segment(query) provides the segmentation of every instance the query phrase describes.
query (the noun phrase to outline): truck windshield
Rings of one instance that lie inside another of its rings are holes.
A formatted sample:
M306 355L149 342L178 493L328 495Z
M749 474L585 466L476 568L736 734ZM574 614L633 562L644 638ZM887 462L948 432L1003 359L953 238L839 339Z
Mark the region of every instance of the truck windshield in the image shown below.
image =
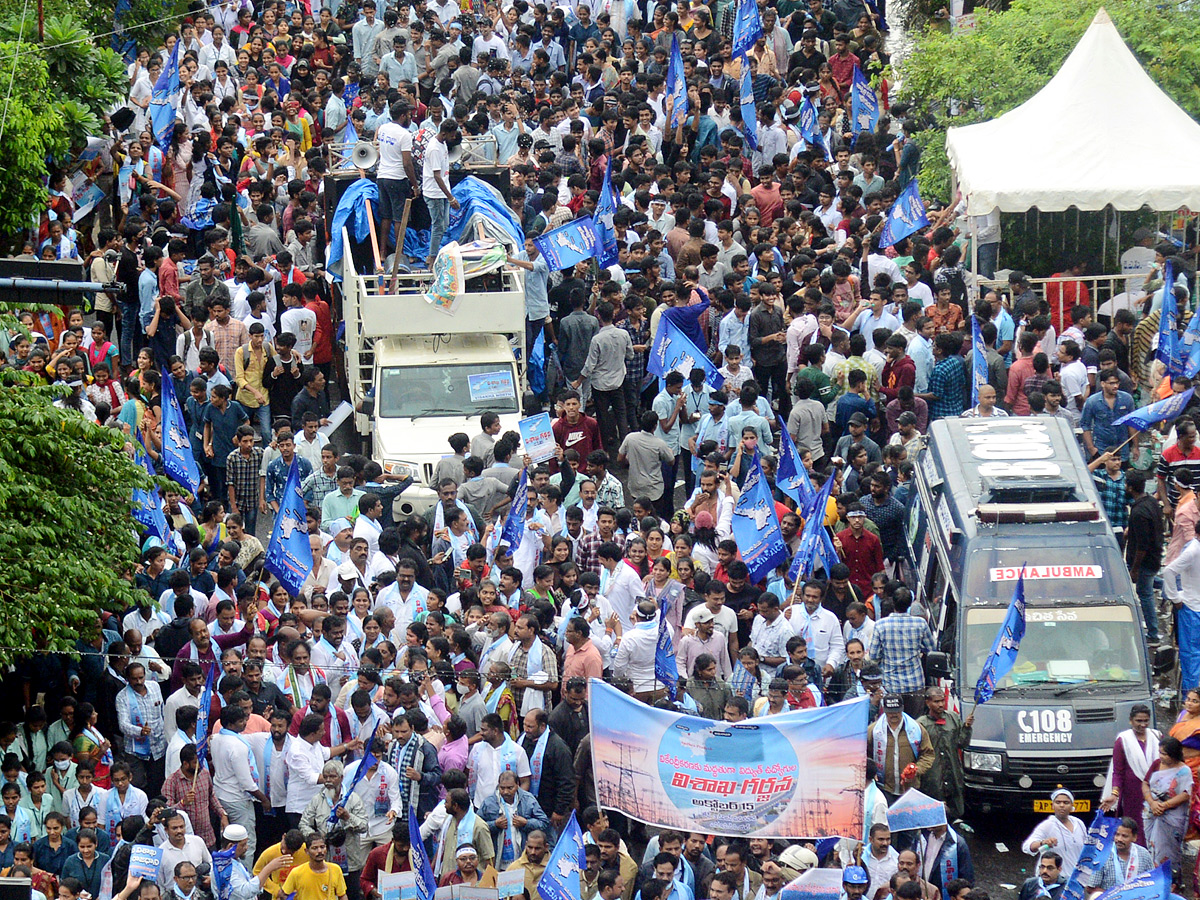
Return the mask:
M426 416L455 416L472 417L489 410L502 414L518 412L517 398L512 369L496 363L446 364L434 366L398 366L382 368L377 393L378 415L383 418L418 418Z
M1026 607L1026 630L1012 672L998 683L997 687L1041 683L1073 683L1089 681L1141 681L1142 673L1138 648L1143 636L1128 605L1043 608ZM975 685L1006 612L1005 608L977 609L967 611L963 658L965 665L965 684Z

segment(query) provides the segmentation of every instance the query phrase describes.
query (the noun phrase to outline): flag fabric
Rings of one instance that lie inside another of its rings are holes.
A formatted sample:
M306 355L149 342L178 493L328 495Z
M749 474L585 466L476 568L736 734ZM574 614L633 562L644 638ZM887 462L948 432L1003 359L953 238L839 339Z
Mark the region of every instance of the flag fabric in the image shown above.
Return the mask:
M776 416L780 429L780 451L776 474L776 487L796 503L798 508L803 509L809 506L816 494L810 478L800 459L798 452L782 417Z
M801 535L801 540L789 571L789 576L794 583L811 575L819 555L824 559L825 530L824 525L825 512L836 475L831 472L821 489L815 494L811 506L804 508L804 525Z
M879 235L880 247L885 248L892 246L900 240L914 233L930 224L926 209L920 197L916 179L912 179L902 191L887 213L884 225Z
M610 154L604 180L597 203L596 210L593 218L595 230L598 238L598 246L596 254L597 263L603 269L618 263L617 240L613 218L618 206L616 193L611 180L612 159Z
M344 809L348 797L353 794L355 789L371 767L377 764L378 760L373 751L373 745L378 734L381 723L377 723L369 740L365 745L363 758L359 762L354 775L348 786L345 786L340 799L332 807L326 823L330 826L336 824L340 810Z
M352 145L358 142L359 138L352 120L348 114L342 143ZM342 170L347 170L355 168L353 160L351 155L347 154L339 169Z
M744 138L749 148L754 151L758 150L757 131L757 116L752 84L752 78L748 64L743 63L740 81L740 109L743 125L742 129Z
M972 408L977 407L979 402L978 396L980 388L988 383L988 372L986 346L981 333L981 328L977 317L972 313L971 318L972 344L972 361L971 402Z
M678 686L678 671L673 643L670 629L667 623L667 602L665 597L660 601L658 635L655 651L655 659L654 664L656 680L663 682L670 698L674 703L676 699Z
M237 845L233 844L225 849L211 853L211 873L217 889L216 894L217 900L230 900L233 888L232 879L232 869L234 862Z
M1160 309L1160 320L1158 344L1154 358L1163 363L1168 378L1184 374L1186 365L1183 358L1182 346L1178 334L1178 311L1174 288L1175 277L1173 263L1168 259L1164 264L1164 277L1163 296Z
M732 532L742 559L748 567L751 581L756 582L767 576L777 566L787 560L787 546L783 538L773 496L756 452L750 463L749 470L733 512Z
M818 108L811 97L806 97L801 105L800 122L800 131L803 138L811 147L820 149L828 161L833 161L833 154L821 134L818 117Z
M207 663L208 668L205 686L200 698L194 742L197 748L198 762L199 767L204 767L208 755L209 745L209 723L214 677L214 673L218 667L216 663Z
M424 842L421 837L419 825L416 816L416 804L409 804L408 823L412 866L416 876L417 900L432 900L437 887L437 883Z
M873 132L877 125L879 117L879 99L874 89L865 75L857 65L854 69L851 90L851 110L852 130L855 135L864 131Z
M980 705L993 698L996 684L1011 671L1018 655L1020 644L1025 632L1024 564L1023 564L1007 611L998 631L992 647L986 659L975 689L975 702Z
M1172 881L1171 864L1170 860L1166 860L1158 867L1135 877L1099 895L1098 900L1168 900Z
M504 523L500 538L500 543L506 543L514 553L520 545L524 534L524 524L528 507L528 482L527 469L522 468L519 477L518 485Z
M586 866L586 861L583 838L574 810L571 815L551 853L544 871L537 884L537 892L543 900L578 900L581 896L580 874Z
M534 239L534 243L545 258L550 271L556 271L572 267L578 263L596 257L600 240L594 220L591 216L583 216L550 231Z
M151 124L154 137L160 148L164 151L168 149L174 128L179 101L180 86L179 67L179 54L182 41L176 41L170 56L153 88L149 108Z
M1097 812L1086 836L1084 846L1060 896L1060 900L1084 900L1086 884L1098 883L1098 876L1112 850L1116 829L1120 822L1120 817L1106 817L1101 810Z
M1140 408L1120 418L1113 423L1112 427L1118 427L1122 425L1128 425L1143 433L1157 423L1175 418L1181 414L1193 396L1194 388L1189 388L1183 392Z
M671 119L669 125L672 130L682 121L688 110L687 86L684 71L683 61L677 36L673 36L668 71L666 79L667 95L667 103L674 101Z
M878 16L877 27L878 31L887 34L890 30L886 18L885 12L881 10L876 0L864 0L865 5L873 17Z
M162 417L162 453L163 469L167 475L194 495L198 492L202 477L190 444L189 431L174 388L174 381L164 368L162 375L161 395Z
M280 507L275 519L268 545L264 566L267 571L275 575L293 596L298 596L313 567L312 553L308 532L305 503L299 489L300 476L298 463L293 459L285 485Z
M660 319L659 326L647 362L647 373L663 378L668 372L677 371L688 378L692 369L698 367L705 369L705 383L714 391L722 388L725 378L704 352L699 349L689 337L664 315Z
M760 12L756 0L737 0L736 9L736 14L733 25L731 54L730 58L736 60L739 56L745 58L750 50L764 33ZM743 71L749 71L748 58L743 60Z
M132 517L145 528L148 533L166 542L169 536L169 525L166 519L160 495L156 486L147 489L135 488L133 492ZM135 454L135 462L143 468L152 479L156 475L147 455L139 433L137 442L134 448Z
M1200 374L1200 309L1192 315L1182 337L1181 355L1185 357L1185 364L1184 375L1191 380Z

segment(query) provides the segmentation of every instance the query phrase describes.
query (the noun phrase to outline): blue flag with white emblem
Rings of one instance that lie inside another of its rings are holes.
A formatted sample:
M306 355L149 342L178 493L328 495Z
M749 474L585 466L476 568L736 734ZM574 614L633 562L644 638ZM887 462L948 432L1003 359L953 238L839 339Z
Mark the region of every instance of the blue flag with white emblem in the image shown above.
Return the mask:
M996 686L1013 668L1026 627L1024 585L1024 565L1022 565L1013 596L983 667L975 689L974 697L977 704L985 703L992 699Z
M1098 900L1167 900L1171 893L1172 874L1170 860L1166 860L1158 867L1148 872L1143 873L1099 895Z
M1060 896L1060 900L1085 900L1085 884L1098 884L1098 877L1112 851L1116 829L1120 823L1120 818L1105 816L1102 811L1097 811L1084 842L1084 846Z
M902 191L888 211L879 238L881 248L887 248L930 224L926 209L920 197L916 179L912 179Z
M1193 395L1195 388L1189 388L1183 392L1141 408L1121 417L1111 425L1115 428L1125 424L1141 432L1145 431L1157 423L1178 417L1186 407Z
M799 545L789 570L789 577L794 583L809 577L815 569L819 557L827 570L832 563L827 560L825 546L827 539L824 523L826 510L836 476L832 471L821 489L816 493L811 504L803 509L804 524Z
M977 317L971 314L972 348L971 408L977 407L979 402L978 396L980 388L988 383L988 372L986 346L981 333L981 328Z
M677 36L673 36L666 83L668 102L673 101L673 108L669 125L672 130L682 121L688 110L688 102L687 87L680 47Z
M654 664L656 680L664 683L670 699L674 702L677 696L678 682L678 671L673 643L670 628L667 622L667 601L665 596L659 605L659 613L658 634L655 651L655 659Z
M760 12L756 0L738 0L736 8L736 16L734 20L731 51L731 59L736 59L740 56L745 57L758 40L764 33ZM749 71L748 58L743 63L743 71Z
M743 135L748 147L752 150L758 150L756 109L752 86L752 79L748 64L743 64L742 73L740 80L740 111L743 122Z
M828 161L833 161L832 153L821 133L818 117L819 110L811 97L806 97L801 104L800 123L800 130L802 138L813 148L819 149Z
M165 151L169 146L175 124L180 92L179 56L181 41L176 41L170 56L153 88L149 106L150 119L154 137L160 148Z
M437 887L437 882L433 872L429 857L420 834L420 829L416 816L416 804L409 804L408 820L411 854L413 861L413 867L416 874L416 887L418 900L432 900Z
M546 260L548 268L553 272L572 267L578 263L596 257L600 241L595 222L591 216L583 216L550 231L534 239L535 245Z
M313 567L313 559L308 533L305 503L300 491L300 476L298 463L294 459L288 473L279 509L274 522L263 567L279 580L293 596L298 596Z
M856 66L853 73L853 79L851 89L851 109L852 131L855 135L863 131L874 132L879 118L879 98L862 70Z
M807 472L800 459L798 452L782 417L776 417L780 427L780 453L776 476L776 487L796 503L799 509L803 509L809 505L816 493Z
M724 377L708 357L673 323L666 316L662 315L647 363L647 373L663 378L668 372L677 371L689 378L692 368L699 367L705 369L705 383L715 391L724 385Z
M756 453L750 464L749 471L733 511L732 533L742 558L749 570L751 582L758 582L787 558L787 547L784 541L772 493Z
M543 900L578 900L581 896L580 874L586 867L586 858L582 833L573 811L551 853L544 870L537 884L537 892Z
M147 532L165 542L168 538L170 529L163 510L162 501L157 488L153 486L148 490L134 488L132 514L134 519L145 528ZM137 442L134 447L136 463L144 468L148 475L153 478L155 474L139 434Z
M1169 259L1164 263L1163 276L1164 280L1163 293L1160 310L1160 323L1158 341L1155 358L1163 363L1168 377L1184 374L1186 366L1183 356L1183 348L1178 335L1178 315L1177 302L1174 291L1175 273L1173 263Z
M507 544L511 551L515 552L520 545L523 537L528 506L528 484L527 469L522 468L519 478L518 485L504 523L500 538L501 542Z
M174 381L164 368L162 375L161 395L162 417L162 453L163 469L167 475L194 495L199 491L201 474L190 444L189 431L174 388Z
M598 245L596 256L599 266L604 269L618 262L617 239L613 219L618 206L616 193L611 180L612 160L610 155L608 162L604 180L597 203L593 220L598 239Z

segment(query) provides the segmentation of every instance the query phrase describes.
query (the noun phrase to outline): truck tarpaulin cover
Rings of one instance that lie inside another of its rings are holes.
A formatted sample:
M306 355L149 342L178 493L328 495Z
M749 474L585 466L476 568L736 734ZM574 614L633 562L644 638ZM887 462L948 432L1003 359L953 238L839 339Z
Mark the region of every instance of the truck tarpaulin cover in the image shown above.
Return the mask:
M343 227L353 217L352 227L355 240L364 242L369 238L370 230L366 200L372 201L372 212L378 213L379 194L377 185L369 179L360 178L347 188L341 197L330 222L331 239L327 257L327 269L338 283L342 280L342 260L346 250L343 244Z
M443 245L454 241L473 240L479 236L476 227L477 223L482 223L485 230L484 237L494 239L514 248L515 254L524 251L524 234L519 221L508 207L499 191L491 185L473 176L468 176L452 188L452 194L461 206L458 210L450 209L448 225L443 240Z
M869 705L867 698L827 707L754 718L733 724L653 708L593 678L591 686L592 753L598 804L659 827L732 836L761 837L855 837L862 834L866 736Z

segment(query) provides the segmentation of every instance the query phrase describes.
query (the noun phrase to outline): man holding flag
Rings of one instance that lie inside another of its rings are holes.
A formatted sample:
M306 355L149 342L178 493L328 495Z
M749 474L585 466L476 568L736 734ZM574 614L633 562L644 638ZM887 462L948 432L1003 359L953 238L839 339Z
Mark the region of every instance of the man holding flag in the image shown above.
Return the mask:
M249 717L240 705L230 704L220 712L221 730L209 739L213 769L216 774L213 781L215 797L220 801L230 823L243 825L247 832L246 845L241 849L249 851L248 860L255 860L256 839L255 824L256 820L255 801L268 808L272 805L260 786L258 759L248 737L243 734Z

